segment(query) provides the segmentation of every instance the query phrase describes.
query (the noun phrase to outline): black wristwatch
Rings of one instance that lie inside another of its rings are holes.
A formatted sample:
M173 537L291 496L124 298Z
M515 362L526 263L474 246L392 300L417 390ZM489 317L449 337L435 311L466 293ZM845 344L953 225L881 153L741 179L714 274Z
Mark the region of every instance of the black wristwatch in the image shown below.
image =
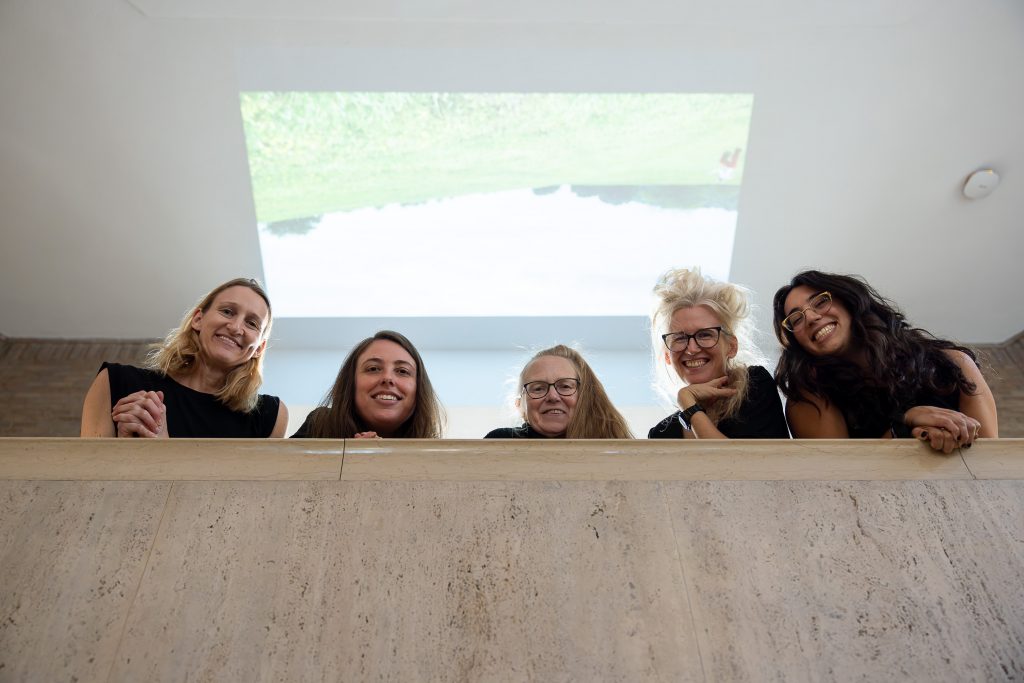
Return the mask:
M682 412L681 417L688 429L692 429L691 424L691 420L694 415L699 412L706 412L700 404L696 403Z

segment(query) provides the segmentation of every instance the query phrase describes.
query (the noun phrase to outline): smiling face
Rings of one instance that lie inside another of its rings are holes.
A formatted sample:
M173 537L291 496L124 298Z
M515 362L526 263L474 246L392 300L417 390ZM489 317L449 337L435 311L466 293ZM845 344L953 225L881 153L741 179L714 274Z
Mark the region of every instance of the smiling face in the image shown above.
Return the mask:
M665 351L665 362L673 366L679 378L688 384L702 384L725 375L728 359L736 355L738 348L737 339L731 335L722 332L716 345L709 349L700 348L694 339L689 339L685 348L675 352ZM672 333L684 333L692 335L701 329L724 326L719 317L707 306L697 306L677 309L672 316L668 331Z
M360 355L356 363L355 402L356 413L368 429L383 437L391 436L406 422L415 410L417 394L417 368L414 359L402 346L390 340L378 339L370 344Z
M792 289L785 298L784 309L787 315L805 309L803 319L792 332L792 336L801 347L811 355L849 357L852 330L850 314L843 303L834 296L828 310L821 314L808 307L811 300L820 292L806 285L800 285Z
M265 347L264 331L269 319L269 309L263 298L250 288L243 286L234 286L221 291L214 299L206 311L195 310L190 327L198 334L204 361L214 366L229 370L249 361L254 356L262 353Z
M527 422L539 433L549 438L564 436L576 406L580 388L574 395L566 396L559 395L553 386L548 391L543 398L531 398L521 391L517 403ZM554 356L541 356L530 363L521 376L521 384L538 381L552 383L565 378L578 379L579 375L573 363L565 358Z

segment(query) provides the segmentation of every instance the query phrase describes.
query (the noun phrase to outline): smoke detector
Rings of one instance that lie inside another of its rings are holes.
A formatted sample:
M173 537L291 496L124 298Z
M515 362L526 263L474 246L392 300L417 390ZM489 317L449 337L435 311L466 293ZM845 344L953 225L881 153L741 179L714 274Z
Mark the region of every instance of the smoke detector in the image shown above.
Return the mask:
M981 169L973 173L967 178L962 190L964 195L969 199L979 199L988 196L998 185L1000 181L1000 176L992 169Z

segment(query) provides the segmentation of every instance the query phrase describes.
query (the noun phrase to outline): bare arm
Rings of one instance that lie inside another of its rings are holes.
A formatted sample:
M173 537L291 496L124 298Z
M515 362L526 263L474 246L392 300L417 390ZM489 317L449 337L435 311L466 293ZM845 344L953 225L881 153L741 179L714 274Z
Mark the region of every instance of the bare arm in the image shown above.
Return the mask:
M93 437L115 437L114 425L111 416L111 402L109 378L107 369L103 369L96 376L86 395L83 406L81 423L80 436L84 438Z
M998 421L997 410L994 397L978 366L965 353L958 351L949 351L948 354L959 366L968 380L975 384L976 389L974 394L960 393L960 408L962 412L981 423L977 434L982 437L998 438Z
M699 403L703 406L708 406L721 399L727 398L735 394L735 389L726 387L727 377L720 377L703 384L689 385L680 389L677 395L677 402L680 408L685 411L694 405ZM701 411L694 414L690 419L690 425L693 438L704 439L728 439L705 412Z
M280 400L276 421L273 429L270 435L270 438L282 438L285 436L288 424L288 411L284 402Z
M788 400L786 406L786 416L788 424L794 438L849 438L849 431L844 417L835 405L818 396L812 396L806 401L800 401Z

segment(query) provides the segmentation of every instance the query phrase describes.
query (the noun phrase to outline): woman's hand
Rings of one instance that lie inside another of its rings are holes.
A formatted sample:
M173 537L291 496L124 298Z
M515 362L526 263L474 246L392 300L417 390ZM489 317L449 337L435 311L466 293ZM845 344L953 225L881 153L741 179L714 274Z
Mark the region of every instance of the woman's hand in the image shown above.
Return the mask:
M354 434L354 438L359 439L371 439L375 438L379 439L380 438L375 431L369 431L367 432L362 432Z
M677 395L678 405L684 410L689 408L698 403L705 407L709 406L719 399L731 397L736 394L736 389L723 386L728 382L728 376L723 376L702 384L691 384L680 389Z
M928 443L935 450L949 454L955 446L969 447L977 437L982 424L976 419L958 411L932 406L915 406L904 413L904 423L912 428L912 436Z
M158 438L167 438L166 421L166 408L163 402L163 391L139 391L128 395L119 400L112 410L111 417L117 427L117 434L118 438L133 437Z

